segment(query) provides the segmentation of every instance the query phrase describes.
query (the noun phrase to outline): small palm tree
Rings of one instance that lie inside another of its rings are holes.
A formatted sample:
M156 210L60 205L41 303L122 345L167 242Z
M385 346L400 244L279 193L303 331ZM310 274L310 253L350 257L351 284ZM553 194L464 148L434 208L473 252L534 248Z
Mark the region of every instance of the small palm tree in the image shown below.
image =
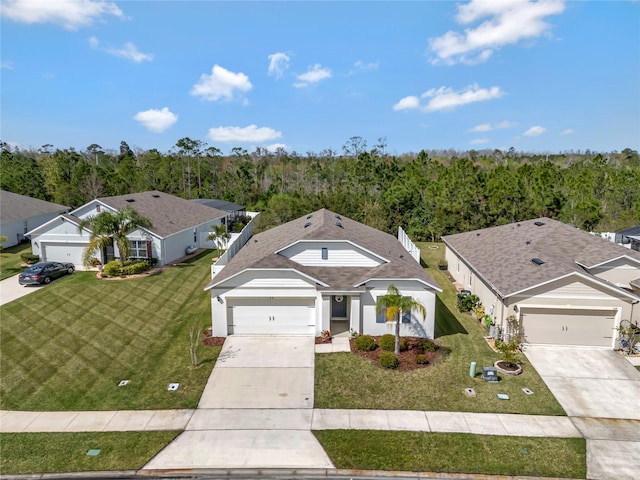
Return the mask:
M219 252L222 251L231 237L225 225L212 225L213 232L207 236L207 240L215 242Z
M395 332L395 341L394 352L397 356L400 352L400 325L403 314L413 309L417 310L421 314L424 320L426 316L426 310L423 304L411 297L403 296L394 284L388 286L387 294L378 298L376 305L376 312L379 314L386 309L385 318L387 322L391 322L396 321Z
M149 219L139 214L132 207L126 207L116 212L106 210L94 216L89 217L81 221L78 228L81 234L83 229L88 228L91 232L90 240L88 245L83 254L83 261L84 265L89 266L97 251L104 249L112 244L112 239L117 245L120 255L120 265L123 266L130 253L131 247L130 241L127 235L138 228L149 228L153 225Z

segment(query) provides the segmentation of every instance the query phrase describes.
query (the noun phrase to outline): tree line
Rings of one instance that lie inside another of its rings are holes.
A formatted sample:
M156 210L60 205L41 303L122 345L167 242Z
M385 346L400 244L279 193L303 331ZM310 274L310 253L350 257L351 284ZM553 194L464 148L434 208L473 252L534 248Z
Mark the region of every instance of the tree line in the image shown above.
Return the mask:
M590 231L614 231L640 224L640 159L637 151L630 149L604 154L587 151L551 154L531 154L514 151L487 150L481 151L427 150L399 155L387 154L384 138L371 149L361 137L351 137L339 152L330 149L304 155L279 149L273 152L257 147L253 153L237 146L226 156L217 148L187 137L179 140L171 151L163 153L155 149L134 151L123 140L118 151L107 151L95 143L82 152L74 149L54 149L50 144L34 151L1 144L0 188L76 208L94 198L152 190L156 190L186 198L217 198L235 202L262 213L262 228L285 222L324 207L393 234L400 224L414 240L437 240L439 236L543 216L551 217Z

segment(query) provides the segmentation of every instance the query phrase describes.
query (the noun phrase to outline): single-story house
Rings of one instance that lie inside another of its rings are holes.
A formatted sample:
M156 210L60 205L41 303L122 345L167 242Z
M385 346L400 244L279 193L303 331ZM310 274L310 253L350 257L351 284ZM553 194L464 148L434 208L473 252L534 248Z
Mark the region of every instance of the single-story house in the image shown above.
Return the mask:
M636 251L640 251L640 225L638 226L632 227L615 233L615 242L626 246Z
M217 199L194 199L191 201L219 210L227 212L227 217L224 219L223 224L231 226L236 221L246 216L247 214L246 207L233 202Z
M620 246L561 222L546 217L443 237L449 271L459 290L467 290L477 295L495 324L507 332L510 317L518 322L514 326L519 329L526 343L616 348L617 328L624 319L638 324L640 317L640 253Z
M388 285L394 284L403 295L411 297L425 306L427 314L424 320L415 312L407 312L401 320L401 335L434 338L435 293L441 289L394 236L324 209L322 209L253 236L204 289L211 292L213 336L227 336L233 334L286 334L320 336L323 331L330 331L333 335L351 331L363 334L378 335L395 332L395 325L385 320L384 312L376 314L376 300L387 293Z
M212 247L206 239L212 229L212 225L219 225L226 216L226 212L158 191L145 192L100 198L91 201L67 214L60 215L28 233L31 239L33 253L40 256L42 261L67 261L81 267L84 252L90 239L91 232L86 228L80 231L79 226L81 221L107 210L115 212L127 207L133 208L137 213L150 219L152 224L150 228L140 228L127 235L131 241L131 257L140 259L157 258L159 265L169 264L184 256L187 247ZM119 256L116 244L95 255L102 264Z
M3 190L0 190L0 235L7 237L7 241L3 242L3 247L10 247L29 240L24 236L27 232L68 211L69 207L62 205Z

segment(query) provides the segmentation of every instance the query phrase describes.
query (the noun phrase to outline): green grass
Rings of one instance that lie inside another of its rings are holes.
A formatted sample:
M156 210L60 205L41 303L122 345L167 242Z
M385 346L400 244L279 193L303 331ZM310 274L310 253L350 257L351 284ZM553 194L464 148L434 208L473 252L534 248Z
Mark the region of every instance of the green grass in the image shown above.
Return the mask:
M25 410L94 410L195 408L219 353L220 347L199 347L200 368L192 368L189 353L189 332L192 327L202 330L211 324L210 295L202 289L210 279L210 252L206 251L188 264L166 269L161 274L149 277L125 280L100 280L91 272L77 272L0 308L0 362L2 369L0 380L0 407L4 409ZM180 383L180 389L174 392L167 391L168 383ZM130 380L129 386L117 387L119 380Z
M160 431L154 432L46 433L28 433L0 434L0 474L26 474L30 473L129 470L141 468L174 438L178 435L178 431ZM99 456L88 456L86 451L96 449L100 450Z
M25 243L17 245L4 249L0 254L0 280L19 274L23 269L21 266L22 260L20 256L23 253L27 252L31 253L31 245L28 243Z
M566 414L534 369L522 354L519 359L523 366L523 373L518 376L501 376L501 381L496 384L484 382L479 375L472 379L469 375L470 361L476 361L478 373L482 366L491 366L500 356L491 350L484 339L485 329L469 315L459 313L455 307L456 292L452 284L437 267L437 260L444 257L444 246L440 243L438 249L428 249L426 244L420 244L423 259L428 271L443 289L436 302L436 340L447 353L436 363L425 368L406 372L399 372L380 368L352 353L317 354L315 365L315 407L320 408L388 409L431 410L559 415ZM475 388L476 398L466 397L464 388ZM506 393L511 397L508 401L497 400L496 393ZM521 390L526 387L533 391L535 395L526 395Z
M314 431L314 433L337 468L352 469L459 473L574 478L586 478L586 444L584 439L580 439L487 436L456 433L440 433L346 430Z

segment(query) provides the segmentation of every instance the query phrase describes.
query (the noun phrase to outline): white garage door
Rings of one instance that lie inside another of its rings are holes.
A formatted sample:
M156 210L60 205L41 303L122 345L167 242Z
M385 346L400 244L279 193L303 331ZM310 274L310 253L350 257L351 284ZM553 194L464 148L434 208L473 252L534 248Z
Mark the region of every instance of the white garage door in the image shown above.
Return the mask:
M228 323L228 334L243 334L247 335L260 334L293 335L315 335L315 299L301 298L269 298L237 299L228 299L227 315Z
M83 265L82 258L85 247L86 249L86 244L76 243L42 243L41 248L41 256L42 261L70 262L79 267Z
M523 309L523 329L526 343L611 347L614 333L616 311L606 310L555 309L551 308Z

